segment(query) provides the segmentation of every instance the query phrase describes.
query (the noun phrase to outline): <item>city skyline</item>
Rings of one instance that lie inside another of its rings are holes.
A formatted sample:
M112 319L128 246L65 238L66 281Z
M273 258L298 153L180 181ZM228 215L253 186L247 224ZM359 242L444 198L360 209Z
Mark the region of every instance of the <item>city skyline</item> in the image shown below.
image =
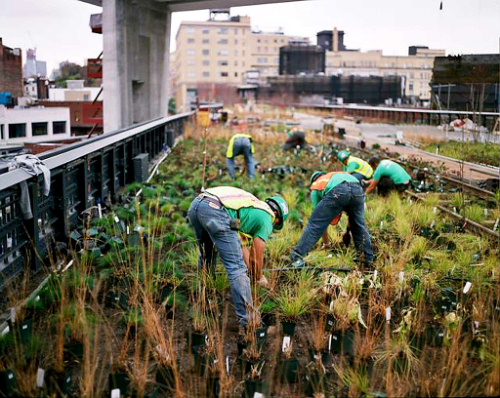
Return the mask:
M275 31L281 28L290 36L309 36L314 44L316 32L335 27L346 32L345 41L349 48L365 50L382 50L387 55L405 55L409 45L425 45L431 48L443 48L450 55L473 53L498 53L500 32L500 2L492 0L481 0L473 2L465 0L451 1L442 0L444 9L440 10L440 0L407 1L404 6L393 0L387 0L375 3L362 0L354 0L347 6L336 0L310 0L310 1L232 8L232 15L247 15L251 17L252 28L267 31ZM1 36L5 45L22 48L24 64L27 49L37 47L37 59L47 62L48 74L64 60L81 64L88 58L96 57L102 49L102 36L91 33L89 25L90 14L102 12L100 8L75 0L49 0L41 7L38 1L22 0L15 2L1 0L3 12L0 16ZM208 19L208 10L172 14L171 51L175 50L175 36L181 22L192 20L199 21Z

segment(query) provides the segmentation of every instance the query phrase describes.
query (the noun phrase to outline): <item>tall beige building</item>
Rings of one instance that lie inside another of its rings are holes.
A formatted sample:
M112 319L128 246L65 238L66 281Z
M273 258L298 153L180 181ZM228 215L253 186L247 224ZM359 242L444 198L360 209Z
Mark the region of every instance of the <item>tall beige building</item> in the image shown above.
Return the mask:
M279 48L287 45L291 41L307 41L307 38L289 37L280 32L266 33L252 30L249 16L234 16L222 21L213 19L201 22L182 22L176 36L175 69L175 96L178 111L187 111L198 96L202 100L220 98L222 91L230 92L236 94L236 87L245 83L247 74L253 74L254 79L264 80L268 76L274 76L278 74L279 68ZM212 90L214 94L210 95Z
M414 47L414 55L391 56L383 55L382 50L374 50L365 52L349 50L350 51L338 51L338 44L337 29L333 29L333 51L326 51L326 68L325 73L328 75L352 75L367 76L371 75L380 76L404 76L405 92L406 97L417 97L421 100L426 101L430 100L431 96L431 90L429 84L432 77L432 71L435 57L445 55L445 50L440 50Z

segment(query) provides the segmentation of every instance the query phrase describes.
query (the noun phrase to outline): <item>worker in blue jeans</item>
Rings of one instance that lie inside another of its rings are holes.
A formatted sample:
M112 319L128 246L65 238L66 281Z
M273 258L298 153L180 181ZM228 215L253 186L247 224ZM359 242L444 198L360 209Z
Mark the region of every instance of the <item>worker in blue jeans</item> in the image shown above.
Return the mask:
M270 197L263 202L248 192L238 188L225 186L210 188L193 200L188 211L189 220L195 231L199 249L198 267L205 270L209 273L214 273L216 264L216 253L219 253L227 273L231 289L235 310L241 327L245 327L248 320L248 313L254 311L250 286L250 280L246 270L258 285L265 286L267 281L262 272L265 245L273 230L280 230L288 215L288 207L284 199L279 196ZM253 241L250 248L243 247L240 238L240 233Z
M235 166L234 159L236 156L243 155L245 159L245 167L247 171L249 179L253 179L255 176L255 164L253 158L254 148L252 136L245 134L236 134L231 137L228 147L226 155L226 163L228 172L233 180L235 180Z
M373 253L369 234L365 224L364 205L364 193L359 181L357 178L347 173L340 172L332 175L321 194L321 199L315 208L297 244L293 249L291 254L292 266L298 268L303 267L305 263L303 259L312 249L315 244L323 235L332 221L344 211L348 216L350 229L353 236L354 243L360 259L364 266L373 263Z

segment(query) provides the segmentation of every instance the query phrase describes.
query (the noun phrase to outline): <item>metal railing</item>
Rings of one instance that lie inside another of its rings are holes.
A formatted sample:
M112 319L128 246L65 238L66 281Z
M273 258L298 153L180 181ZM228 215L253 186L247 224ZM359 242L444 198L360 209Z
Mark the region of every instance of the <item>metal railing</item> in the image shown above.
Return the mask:
M45 162L51 173L51 188L49 197L43 196L43 177L31 175L22 169L8 170L5 164L0 171L0 292L10 279L16 277L28 266L36 272L41 265L41 260L47 255L48 249L53 242L67 242L71 231L77 226L79 214L86 209L109 200L113 202L119 190L134 181L133 159L140 154L147 153L150 161L167 147L173 147L176 141L184 132L184 124L193 113L186 113L166 118L161 118L43 153L39 157ZM27 181L33 218L25 221L20 210L20 196L19 183Z

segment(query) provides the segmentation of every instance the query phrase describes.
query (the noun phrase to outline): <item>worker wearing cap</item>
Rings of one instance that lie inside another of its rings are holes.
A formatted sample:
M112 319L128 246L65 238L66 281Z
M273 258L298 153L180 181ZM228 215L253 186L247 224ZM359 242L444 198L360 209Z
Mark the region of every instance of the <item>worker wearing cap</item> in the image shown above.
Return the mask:
M241 326L246 326L248 315L247 309L252 309L252 299L247 268L254 281L261 285L266 285L267 281L262 274L263 260L265 245L273 230L281 230L288 215L288 207L284 199L278 195L262 201L246 191L234 187L222 186L209 189L194 199L188 211L189 220L195 231L199 249L198 267L212 274L216 269L216 250L220 255L228 276L235 307L235 311ZM239 233L253 240L250 249L242 247Z
M294 128L291 130L287 131L287 139L283 147L284 150L288 150L296 148L298 146L302 149L306 148L307 143L306 141L305 132L298 129L299 128Z
M375 170L372 180L366 190L366 194L372 192L377 186L379 195L386 196L391 191L395 190L399 192L403 192L411 186L411 176L406 172L402 166L395 162L387 159L381 160L377 157L370 159L370 164Z
M247 169L248 177L252 179L255 175L255 164L253 159L253 155L255 151L253 140L252 136L248 134L236 134L231 137L226 154L226 164L228 172L233 180L235 179L235 166L234 159L236 156L243 155L245 159L245 168Z
M369 233L365 225L364 204L364 194L358 179L347 173L343 172L329 173L315 172L311 179L311 197L314 207L312 214L297 244L293 249L291 255L293 267L300 267L304 265L304 258L312 249L320 237L324 236L329 225L333 222L337 222L343 211L348 215L350 228L356 248L364 264L369 265L373 260L373 255Z
M355 177L361 182L366 181L372 178L373 174L373 170L369 163L362 159L357 157L352 156L349 151L343 150L338 153L338 157L339 161L343 164L343 171L349 173Z

